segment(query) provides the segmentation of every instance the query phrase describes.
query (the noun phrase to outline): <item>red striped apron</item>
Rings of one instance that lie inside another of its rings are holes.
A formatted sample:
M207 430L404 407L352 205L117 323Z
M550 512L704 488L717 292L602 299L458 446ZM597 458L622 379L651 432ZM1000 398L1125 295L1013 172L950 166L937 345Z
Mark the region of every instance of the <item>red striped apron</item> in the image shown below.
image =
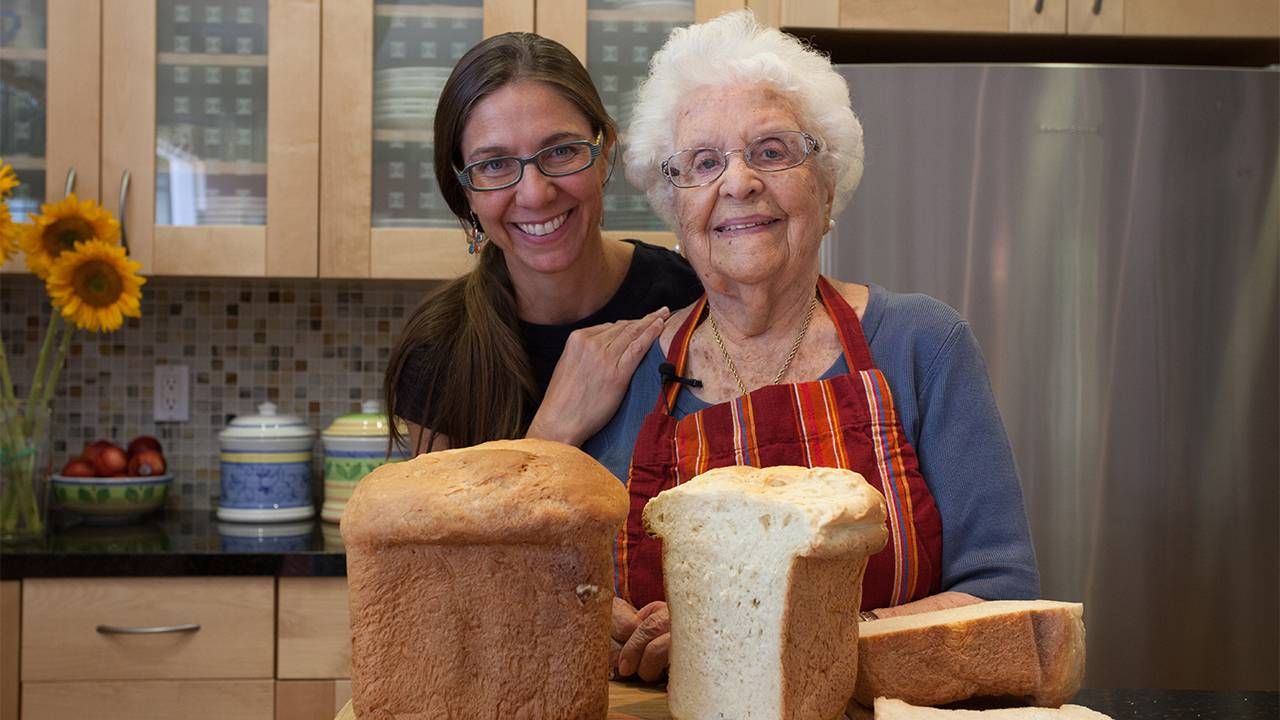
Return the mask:
M848 468L861 474L886 497L890 542L869 560L863 585L862 609L894 606L939 592L941 573L941 520L931 494L919 470L916 456L901 427L887 381L874 365L856 313L825 278L819 277L818 294L836 327L850 372L830 379L767 386L676 420L670 415L681 385L667 380L654 410L645 418L637 438L627 479L630 502L629 516L618 538L619 593L637 608L664 598L660 540L647 536L641 520L644 506L657 494L710 469L732 465L829 467ZM703 295L673 339L666 358L683 375L692 333L706 315L706 299Z

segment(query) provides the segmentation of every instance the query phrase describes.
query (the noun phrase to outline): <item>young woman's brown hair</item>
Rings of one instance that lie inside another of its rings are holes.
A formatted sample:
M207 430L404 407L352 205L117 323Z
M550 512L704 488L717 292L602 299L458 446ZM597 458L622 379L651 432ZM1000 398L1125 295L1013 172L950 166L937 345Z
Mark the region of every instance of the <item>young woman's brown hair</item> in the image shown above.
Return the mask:
M409 318L390 357L384 383L385 403L392 417L400 416L397 389L404 382L420 390L427 413L429 432L411 452L431 450L436 434L444 435L450 447L464 447L489 440L523 436L541 399L522 340L514 290L501 249L489 242L481 250L477 267L465 276L449 282L426 299ZM476 230L465 190L456 179L455 168L463 166L460 148L463 131L477 103L500 88L517 81L535 81L551 87L584 113L594 132L603 133L605 148L614 148L618 133L584 67L568 49L556 42L531 33L505 33L482 41L459 60L441 93L434 123L434 170L443 197L466 231ZM426 361L410 370L406 363L415 350L427 346ZM392 444L404 445L406 439L393 427Z

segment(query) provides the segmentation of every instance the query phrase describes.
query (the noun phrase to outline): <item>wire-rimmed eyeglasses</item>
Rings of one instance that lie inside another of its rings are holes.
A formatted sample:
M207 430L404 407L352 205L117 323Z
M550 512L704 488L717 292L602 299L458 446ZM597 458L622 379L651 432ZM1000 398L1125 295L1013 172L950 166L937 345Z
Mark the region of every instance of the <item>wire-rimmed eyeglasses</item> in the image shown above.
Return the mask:
M675 153L661 163L661 173L677 188L692 188L704 186L718 179L727 170L729 154L740 153L747 167L763 172L775 172L792 168L802 164L808 156L821 150L818 141L807 133L800 131L779 131L756 138L741 149L725 151L715 148L690 148Z
M489 191L505 189L516 184L522 179L525 166L533 163L542 174L548 177L560 177L574 174L590 168L601 152L603 133L599 131L594 141L578 140L556 144L542 149L527 157L506 156L482 159L455 170L458 181L466 188L478 191Z

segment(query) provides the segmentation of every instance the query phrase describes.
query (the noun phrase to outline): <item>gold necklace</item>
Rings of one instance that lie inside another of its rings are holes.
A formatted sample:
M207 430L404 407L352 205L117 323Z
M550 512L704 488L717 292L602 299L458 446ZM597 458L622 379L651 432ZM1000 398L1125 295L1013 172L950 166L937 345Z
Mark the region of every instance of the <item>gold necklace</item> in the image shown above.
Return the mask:
M775 385L779 383L793 362L809 326L817 303L816 293L811 299L801 329L796 337L784 362L770 383ZM715 341L720 350L728 368L736 381L740 394L747 395L748 391L744 382L722 339L713 313L708 305L708 317Z

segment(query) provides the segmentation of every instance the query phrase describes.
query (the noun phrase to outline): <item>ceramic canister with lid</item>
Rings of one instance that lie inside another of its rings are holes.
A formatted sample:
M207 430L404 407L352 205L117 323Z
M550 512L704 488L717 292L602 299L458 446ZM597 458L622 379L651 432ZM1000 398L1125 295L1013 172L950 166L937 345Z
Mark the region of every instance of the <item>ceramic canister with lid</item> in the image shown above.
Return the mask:
M322 434L324 449L324 501L321 512L322 520L335 523L340 521L345 506L360 479L381 464L405 460L408 454L398 449L388 456L389 419L382 411L381 403L375 399L362 402L361 412L338 417ZM404 433L405 429L401 424L400 431Z
M217 517L222 520L241 522L276 522L302 520L315 515L311 494L311 474L312 452L316 432L297 417L278 414L275 403L266 402L258 405L258 414L236 417L219 435L220 446L221 492Z

